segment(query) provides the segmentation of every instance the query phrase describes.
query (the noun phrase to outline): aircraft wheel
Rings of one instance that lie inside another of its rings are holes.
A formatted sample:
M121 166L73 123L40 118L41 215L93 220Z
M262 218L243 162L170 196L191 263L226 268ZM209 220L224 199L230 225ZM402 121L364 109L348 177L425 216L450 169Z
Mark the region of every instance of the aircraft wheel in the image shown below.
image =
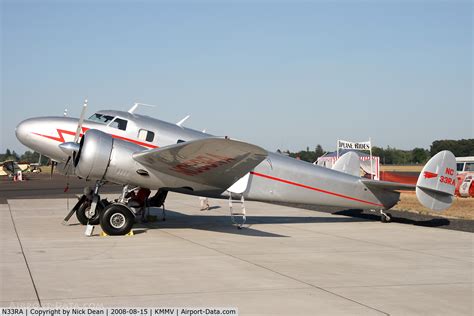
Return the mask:
M381 214L381 222L386 223L392 222L391 221L391 214L389 213L384 213L386 214Z
M88 201L86 201L80 205L76 212L76 216L79 222L83 225L87 225L88 223L92 225L96 225L99 224L100 216L100 214L103 210L105 206L104 205L102 201L98 202L94 216L91 216L90 211L91 207L91 203Z
M125 206L121 204L110 204L101 212L100 219L100 224L102 229L106 234L111 235L124 235L128 234L131 230L134 223L134 216L129 209Z

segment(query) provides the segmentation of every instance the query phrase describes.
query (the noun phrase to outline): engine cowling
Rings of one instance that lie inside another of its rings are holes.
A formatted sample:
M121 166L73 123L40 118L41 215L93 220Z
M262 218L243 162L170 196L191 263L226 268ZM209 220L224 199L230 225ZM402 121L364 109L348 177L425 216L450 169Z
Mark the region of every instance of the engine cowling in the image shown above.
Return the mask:
M82 178L93 180L103 180L119 184L127 184L150 188L159 188L164 186L160 178L162 175L156 175L154 172L133 159L133 154L147 149L146 148L125 140L114 138L110 135L99 130L90 129L83 136L80 143L79 151L74 154L73 161L76 175Z
M108 134L101 131L92 129L87 131L82 138L80 144L80 149L74 158L75 174L86 179L92 178L93 179L103 179L107 171L113 147L113 138Z

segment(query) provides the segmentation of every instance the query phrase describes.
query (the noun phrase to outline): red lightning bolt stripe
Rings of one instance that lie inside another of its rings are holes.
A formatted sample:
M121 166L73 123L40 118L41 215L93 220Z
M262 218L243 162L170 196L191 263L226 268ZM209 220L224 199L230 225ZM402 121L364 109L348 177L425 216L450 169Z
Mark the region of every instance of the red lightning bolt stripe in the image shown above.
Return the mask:
M74 136L75 132L70 131L61 129L56 129L58 134L58 136L51 136L33 132L33 134L46 138L62 143L66 142L65 141L64 134ZM112 134L110 134L113 138L118 139L124 140L130 142L135 143L135 144L149 148L158 148L158 146L138 141L128 138ZM82 132L80 135L82 138L83 134L90 128L83 127L82 128Z

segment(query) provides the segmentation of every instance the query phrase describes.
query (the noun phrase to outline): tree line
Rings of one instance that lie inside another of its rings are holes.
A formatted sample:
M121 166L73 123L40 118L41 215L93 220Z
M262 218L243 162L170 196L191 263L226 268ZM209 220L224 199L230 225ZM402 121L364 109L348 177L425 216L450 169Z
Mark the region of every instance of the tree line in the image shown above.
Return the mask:
M0 162L11 160L18 162L34 163L38 163L40 158L40 154L36 152L29 151L29 150L24 153L20 155L13 150L12 152L10 149L6 149L6 153L0 154ZM42 156L41 157L41 165L46 165L48 164L50 160L48 157Z
M411 150L403 150L388 146L387 148L372 146L372 155L380 157L380 164L393 164L397 165L410 164L424 164L433 156L439 152L445 150L450 150L457 157L470 156L474 156L474 139L463 139L459 140L437 140L432 143L429 150L422 148L415 148ZM283 153L289 155L290 157L297 158L309 162L313 162L326 153L323 149L321 145L317 145L313 151L308 147L304 150L298 152L294 152L277 150L277 152Z
M459 140L437 140L432 143L429 150L422 148L415 148L411 150L402 150L391 147L384 148L373 146L372 151L373 155L380 157L381 164L424 164L433 156L437 153L443 150L450 150L456 157L469 156L474 156L474 139L463 139ZM319 143L312 151L308 146L305 150L295 152L276 150L278 152L286 154L293 158L297 158L309 162L313 162L326 153ZM0 155L0 162L10 160L32 163L37 163L40 155L36 152L28 151L20 155L14 151L7 149L5 153ZM42 155L41 164L48 164L49 158Z

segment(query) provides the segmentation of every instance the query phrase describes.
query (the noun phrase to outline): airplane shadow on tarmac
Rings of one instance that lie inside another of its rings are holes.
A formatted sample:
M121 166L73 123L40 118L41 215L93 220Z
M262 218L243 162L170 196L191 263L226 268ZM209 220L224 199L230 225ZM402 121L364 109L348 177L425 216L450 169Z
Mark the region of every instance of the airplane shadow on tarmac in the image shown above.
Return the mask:
M421 216L417 214L408 214L405 212L404 214L400 214L399 215L397 211L389 210L385 212L389 212L392 216L391 222L397 223L408 224L419 226L430 227L436 227L447 226L451 223L448 219L444 218L440 218L432 217L428 219L427 216ZM380 220L380 215L371 213L367 213L362 210L354 210L346 210L335 212L332 214L361 218L369 220ZM418 218L415 219L409 218L406 217L411 215Z
M169 229L180 228L187 228L248 236L267 237L289 237L289 236L262 231L251 227L256 224L282 224L315 223L333 223L356 222L363 222L368 220L362 218L348 217L307 217L285 216L247 216L247 220L242 229L237 229L232 223L230 215L207 215L205 210L202 214L188 215L172 210L166 209L166 221L162 221L161 209L151 208L150 214L158 217L156 222L140 223L134 224L134 233L142 233L150 229L156 229L165 228Z

